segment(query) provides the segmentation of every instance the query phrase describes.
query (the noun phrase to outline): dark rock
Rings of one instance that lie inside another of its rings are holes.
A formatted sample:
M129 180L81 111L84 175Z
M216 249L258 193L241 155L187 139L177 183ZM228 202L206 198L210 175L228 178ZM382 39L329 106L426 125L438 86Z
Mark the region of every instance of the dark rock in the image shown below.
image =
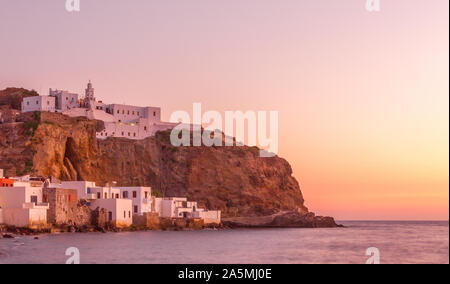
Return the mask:
M230 228L243 228L241 227L250 228L334 228L338 226L332 217L315 216L315 214L311 212L306 214L302 214L296 210L292 211L282 212L274 215L261 217L233 218L226 218L222 221L224 226Z

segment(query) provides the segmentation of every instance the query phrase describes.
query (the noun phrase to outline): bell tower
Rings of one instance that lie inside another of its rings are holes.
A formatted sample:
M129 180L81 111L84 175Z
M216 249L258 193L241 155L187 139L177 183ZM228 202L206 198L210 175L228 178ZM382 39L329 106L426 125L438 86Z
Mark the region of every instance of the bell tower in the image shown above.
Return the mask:
M90 80L89 81L89 82L87 86L87 89L85 91L85 100L88 101L95 101L94 88L93 89L92 84Z

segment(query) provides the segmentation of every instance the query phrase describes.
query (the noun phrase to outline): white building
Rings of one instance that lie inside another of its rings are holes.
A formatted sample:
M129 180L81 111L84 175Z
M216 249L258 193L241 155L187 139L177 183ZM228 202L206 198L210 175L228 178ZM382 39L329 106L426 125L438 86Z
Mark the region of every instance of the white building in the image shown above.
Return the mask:
M119 188L122 198L127 199L131 199L133 208L133 214L142 215L145 213L152 213L152 208L151 187L119 187Z
M67 92L69 91L57 90L52 90L50 87L49 92L49 96L51 97L55 97L55 107L57 111L63 112L72 109L81 107L80 106L79 98L78 94Z
M155 198L155 210L161 217L166 218L186 218L190 217L190 213L197 211L197 202L191 202L187 201L187 198L167 197L169 198Z
M36 96L32 97L27 97L23 99L22 104L22 111L23 113L28 112L38 111L47 112L55 112L56 108L55 101L56 103L56 101L55 97L47 96Z
M187 198L168 197L170 198L155 198L155 211L163 218L196 218L203 219L204 223L208 224L211 223L215 223L220 224L221 220L221 211L209 211L202 208L198 208L197 202L188 201Z
M29 227L34 228L47 225L47 211L49 208L49 203L42 203L42 187L33 187L27 186L0 188L0 204L2 219L2 223L19 227Z
M69 189L73 189L77 190L77 195L79 199L83 199L88 200L96 199L96 194L92 193L91 192L91 188L96 188L96 186L95 182L83 181L62 181L60 185L54 185L50 186L53 188L57 188L59 187Z
M97 208L103 208L107 210L107 222L117 227L128 227L132 225L132 201L128 199L98 199L91 201L90 207L94 209Z

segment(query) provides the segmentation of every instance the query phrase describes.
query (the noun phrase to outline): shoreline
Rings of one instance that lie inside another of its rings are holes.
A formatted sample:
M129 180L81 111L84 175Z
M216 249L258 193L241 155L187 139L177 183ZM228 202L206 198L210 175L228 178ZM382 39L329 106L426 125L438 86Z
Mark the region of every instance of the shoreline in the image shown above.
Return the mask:
M336 223L333 217L328 217L316 216L311 212L306 214L302 214L296 210L292 211L282 211L272 215L264 216L242 217L235 217L223 218L221 224L213 223L205 224L202 222L195 222L195 220L185 219L172 219L160 218L155 222L151 222L141 225L132 225L128 227L118 227L108 224L103 226L93 225L88 225L78 226L71 224L45 225L35 228L24 228L6 225L0 225L0 239L5 238L13 238L15 235L20 236L36 236L44 234L77 233L137 232L140 231L189 231L239 229L278 229L301 228L309 229L318 228L343 228L344 226Z

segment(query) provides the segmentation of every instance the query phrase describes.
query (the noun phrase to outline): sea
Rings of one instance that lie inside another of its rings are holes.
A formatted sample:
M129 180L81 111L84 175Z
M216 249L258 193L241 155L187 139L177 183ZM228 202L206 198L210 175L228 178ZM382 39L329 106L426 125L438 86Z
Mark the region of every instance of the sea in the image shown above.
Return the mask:
M449 264L449 221L340 221L346 228L304 229L300 228L278 229L235 229L192 231L158 231L111 233L71 233L40 235L37 240L32 236L23 236L12 239L0 239L0 264L56 264L73 263L73 256L77 257L77 262L84 264L131 264L135 263L156 264L363 264L367 263L396 264Z

